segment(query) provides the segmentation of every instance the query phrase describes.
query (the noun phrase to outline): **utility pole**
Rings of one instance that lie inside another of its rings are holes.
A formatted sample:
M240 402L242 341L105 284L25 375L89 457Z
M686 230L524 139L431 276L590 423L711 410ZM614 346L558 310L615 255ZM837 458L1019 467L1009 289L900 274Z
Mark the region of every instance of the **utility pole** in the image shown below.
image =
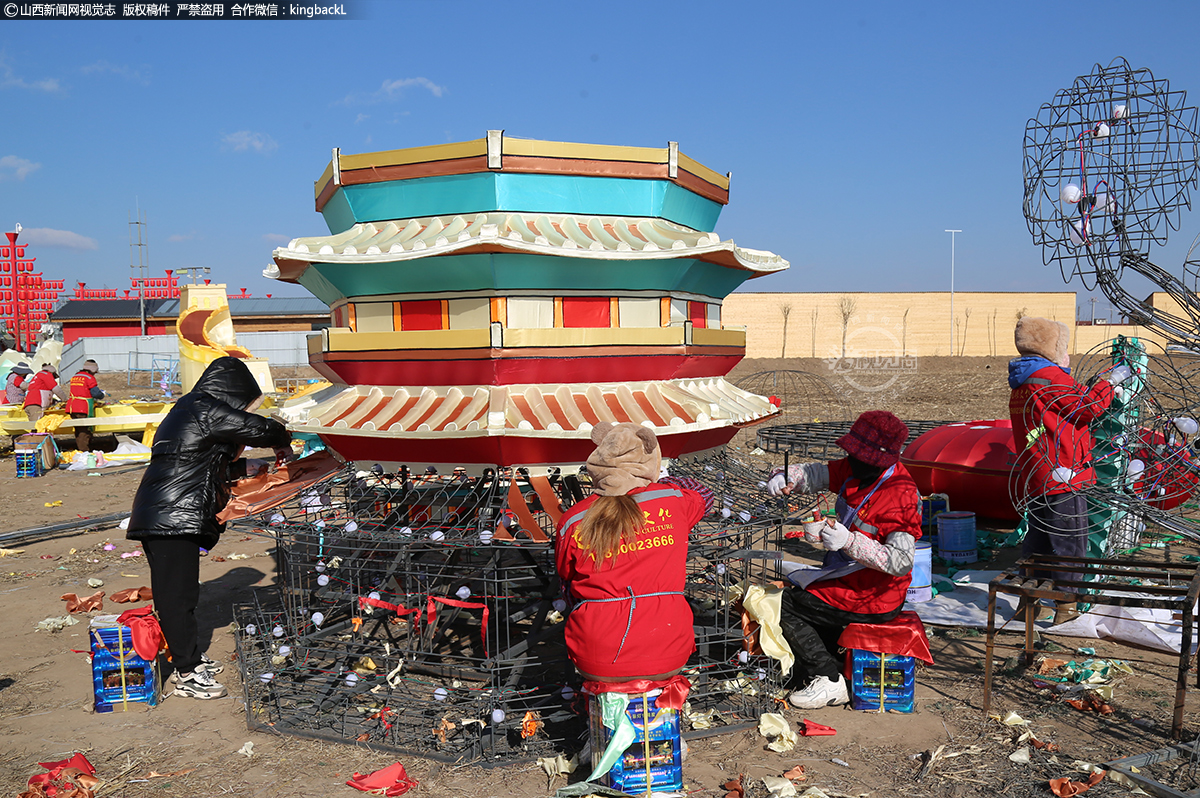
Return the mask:
M146 225L145 215L138 206L136 213L136 218L131 217L129 223L130 229L131 269L134 273L139 297L140 335L146 336L146 316L145 293L148 276L149 263L148 254L148 237L144 233ZM137 229L137 243L134 243L134 229L135 225Z
M952 356L955 352L954 345L954 328L955 324L954 309L954 279L955 263L954 259L955 245L955 234L963 232L961 230L946 229L944 232L950 233L952 242L950 284L950 352Z

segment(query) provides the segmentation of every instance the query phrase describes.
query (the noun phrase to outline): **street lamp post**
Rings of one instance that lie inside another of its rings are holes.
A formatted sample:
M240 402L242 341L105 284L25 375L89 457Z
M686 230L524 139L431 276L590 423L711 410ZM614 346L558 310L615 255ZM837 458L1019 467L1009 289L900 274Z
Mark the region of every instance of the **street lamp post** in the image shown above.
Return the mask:
M943 232L950 233L952 242L951 253L950 297L950 353L952 357L955 353L954 344L954 327L955 323L954 312L954 252L955 234L963 232L962 230L948 229Z

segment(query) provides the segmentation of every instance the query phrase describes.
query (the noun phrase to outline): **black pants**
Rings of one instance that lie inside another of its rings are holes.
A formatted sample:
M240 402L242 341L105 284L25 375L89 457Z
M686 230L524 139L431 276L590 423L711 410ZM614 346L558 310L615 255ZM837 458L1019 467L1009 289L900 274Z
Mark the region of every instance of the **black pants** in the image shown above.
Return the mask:
M881 614L856 613L833 607L802 588L794 587L783 591L781 607L781 624L783 635L788 642L796 659L791 684L798 687L804 686L818 675L834 679L842 672L842 665L837 656L837 641L847 626L852 623L884 623L892 620L900 613L902 606Z
M1087 498L1079 493L1069 492L1040 496L1031 498L1026 508L1027 530L1023 546L1023 555L1046 554L1058 556L1087 557L1089 524ZM1081 575L1038 570L1033 572L1035 577L1055 579L1079 579Z
M148 538L141 541L151 572L151 584L154 604L167 645L170 651L174 670L181 673L191 672L201 661L196 614L199 598L199 543L194 537L185 535Z

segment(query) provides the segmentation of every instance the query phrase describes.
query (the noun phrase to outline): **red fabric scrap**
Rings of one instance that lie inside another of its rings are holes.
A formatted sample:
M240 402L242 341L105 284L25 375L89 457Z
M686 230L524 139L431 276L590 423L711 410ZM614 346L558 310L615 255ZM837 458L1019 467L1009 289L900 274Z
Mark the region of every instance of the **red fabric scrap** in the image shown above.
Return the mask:
M94 794L93 788L100 782L95 776L95 769L82 753L77 753L68 759L51 763L38 763L48 772L35 775L29 778L26 791L17 798L93 798Z
M691 683L684 675L678 674L666 680L657 680L641 679L618 683L591 681L585 681L581 687L585 692L594 695L610 692L633 694L645 693L657 689L663 691L655 699L656 706L666 709L680 710L689 695Z
M832 736L837 734L834 728L817 723L807 719L803 719L800 731L802 736Z
M130 627L133 647L138 656L145 660L152 662L157 655L163 639L161 629L157 618L153 613L153 608L149 606L128 610L118 617L118 622Z
M489 616L489 607L483 603L460 601L460 600L434 596L429 596L427 604L426 614L428 625L433 626L436 619L436 611L435 602L455 607L473 609L483 609L481 633L484 657L488 658L487 643L487 631Z
M1073 781L1067 777L1049 780L1049 785L1052 792L1060 798L1071 798L1089 790L1093 786L1099 783L1106 775L1108 771L1093 771L1086 782Z
M403 765L398 762L392 765L369 774L362 774L355 772L353 778L346 782L347 786L375 795L386 796L390 798L402 795L419 783L416 779L409 778Z
M61 596L61 600L66 601L68 613L79 613L103 610L103 599L105 592L101 590L88 597L82 598L78 597L76 593L69 593Z
M924 627L917 613L909 611L902 612L891 622L877 624L853 623L849 625L838 640L838 645L847 649L855 649L901 656L911 656L931 664L933 661Z

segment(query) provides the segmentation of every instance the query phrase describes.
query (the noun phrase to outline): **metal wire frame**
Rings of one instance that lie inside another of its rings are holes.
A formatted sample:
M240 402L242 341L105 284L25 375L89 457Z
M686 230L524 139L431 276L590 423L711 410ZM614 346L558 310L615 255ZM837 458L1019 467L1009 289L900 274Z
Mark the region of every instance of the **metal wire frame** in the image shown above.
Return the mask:
M1194 293L1197 271L1191 256L1178 275L1151 263L1150 248L1165 244L1169 230L1179 230L1182 209L1190 207L1190 195L1200 172L1200 142L1197 107L1186 105L1186 92L1170 89L1167 80L1156 79L1148 69L1134 69L1121 57L1106 67L1097 64L1090 74L1078 77L1070 88L1061 90L1026 125L1024 141L1024 215L1035 244L1042 248L1044 263L1058 265L1066 283L1078 276L1089 291L1099 287L1112 304L1133 320L1160 331L1173 342L1200 344L1200 302ZM1122 282L1126 268L1145 277L1180 303L1183 317L1133 296Z
M580 747L586 724L578 697L579 680L566 659L551 542L516 537L506 542L482 536L508 517L504 502L512 479L522 480L519 471L473 478L370 474L347 469L253 521L274 531L279 542L280 586L238 609L238 645L250 721L284 732L414 753L448 761L512 761ZM685 592L694 615L697 650L685 671L693 683L689 710L716 709L727 725L710 731L691 729L685 737L748 727L776 699L782 679L774 660L744 653L738 586L765 573L776 555L763 550L782 536L778 505L766 503L759 470L717 452L673 465L676 474L694 473L716 489L720 504L690 535ZM588 492L586 475L582 479L557 481L559 504L568 505ZM536 508L539 525L553 512Z
M761 428L758 433L758 446L769 452L785 453L802 460L829 460L843 458L846 454L835 442L849 431L853 421L839 422L816 422L780 425ZM909 432L909 441L937 427L957 422L952 421L904 420Z
M784 423L814 422L822 418L832 422L845 422L849 420L849 411L842 397L827 380L816 374L799 370L773 370L757 372L741 377L734 381L738 387L761 396L776 396L779 400L781 413L779 418Z

